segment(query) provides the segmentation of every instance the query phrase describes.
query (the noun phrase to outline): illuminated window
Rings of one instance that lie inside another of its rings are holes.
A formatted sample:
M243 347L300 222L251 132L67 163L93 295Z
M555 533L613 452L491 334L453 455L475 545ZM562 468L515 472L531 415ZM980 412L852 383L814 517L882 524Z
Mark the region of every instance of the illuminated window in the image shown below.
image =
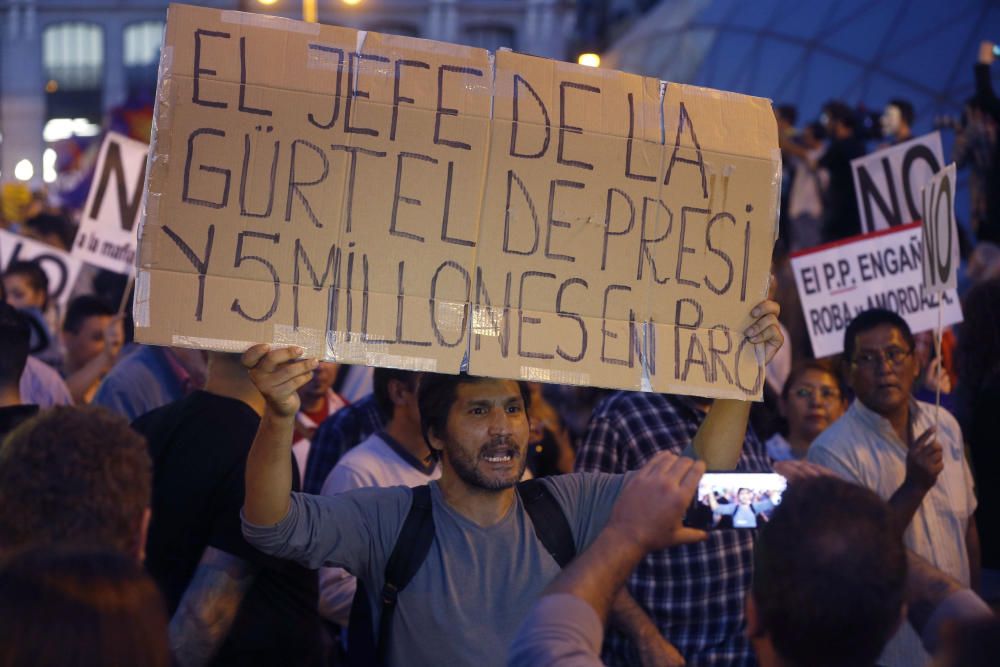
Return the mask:
M96 24L79 22L65 22L48 26L43 32L43 62L46 80L56 81L60 90L65 91L98 89L101 87L104 63L103 29Z
M147 97L152 95L155 89L164 25L163 21L143 21L127 25L123 32L123 58L130 97Z

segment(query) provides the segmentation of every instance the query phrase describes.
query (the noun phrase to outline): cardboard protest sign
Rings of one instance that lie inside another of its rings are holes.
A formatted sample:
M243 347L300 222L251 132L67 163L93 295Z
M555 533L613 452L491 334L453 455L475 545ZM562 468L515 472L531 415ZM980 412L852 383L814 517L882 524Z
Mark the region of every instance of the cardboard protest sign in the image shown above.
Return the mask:
M152 157L141 226L136 292L137 338L143 342L238 350L254 342L303 345L309 354L354 363L623 388L746 398L759 397L763 380L760 351L739 333L753 321L748 311L765 296L776 225L780 165L775 122L769 101L520 55L238 13L171 5L161 66Z
M957 273L960 260L958 229L954 212L954 198L956 178L956 165L953 162L935 175L921 191L923 243L923 284L928 293L937 294L957 288Z
M81 261L69 254L49 245L2 230L0 230L0 271L6 270L11 262L35 260L45 272L49 283L49 299L59 305L59 312L64 313L82 265Z
M146 168L148 145L110 131L105 138L98 157L93 180L72 251L73 255L86 262L117 273L130 274L134 271L137 237L136 223L138 219Z
M939 299L943 300L942 323L948 325L963 321L959 300L953 289L936 296L925 290L922 281L922 228L919 222L807 250L792 256L792 266L814 353L819 358L843 352L844 332L852 318L864 311L873 308L885 308L902 315L914 333L936 329Z
M944 166L940 132L934 132L864 156L851 161L857 201L863 232L870 232L906 224L921 219L920 191L925 183Z

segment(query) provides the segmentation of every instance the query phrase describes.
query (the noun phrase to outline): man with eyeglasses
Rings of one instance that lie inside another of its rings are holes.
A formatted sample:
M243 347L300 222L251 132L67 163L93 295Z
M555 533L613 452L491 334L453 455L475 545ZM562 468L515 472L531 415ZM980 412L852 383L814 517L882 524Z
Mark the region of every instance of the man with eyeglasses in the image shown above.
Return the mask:
M870 488L888 501L906 546L966 586L978 585L979 543L973 516L976 505L970 469L964 457L961 432L956 420L946 410L935 416L935 406L914 400L911 391L921 369L913 354L914 339L907 323L897 313L875 308L856 316L845 332L844 356L849 384L857 397L845 414L818 437L809 449L808 460L826 466L845 479ZM880 662L889 667L926 664L930 660L913 628L906 623L887 646Z

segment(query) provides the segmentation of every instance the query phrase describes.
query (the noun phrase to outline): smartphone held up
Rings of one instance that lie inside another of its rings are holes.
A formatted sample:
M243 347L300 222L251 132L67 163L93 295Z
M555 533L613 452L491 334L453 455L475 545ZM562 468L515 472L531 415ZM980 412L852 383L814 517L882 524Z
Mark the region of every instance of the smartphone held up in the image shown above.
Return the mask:
M788 481L781 475L774 473L706 473L701 479L697 493L685 519L685 525L704 530L732 528L741 529L751 529L760 527L767 522L780 502Z

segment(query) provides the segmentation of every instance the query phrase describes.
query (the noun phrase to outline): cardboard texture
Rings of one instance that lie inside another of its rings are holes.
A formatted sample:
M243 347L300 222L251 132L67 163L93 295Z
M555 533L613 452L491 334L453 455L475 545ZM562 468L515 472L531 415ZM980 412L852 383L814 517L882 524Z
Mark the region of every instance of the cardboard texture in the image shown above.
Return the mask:
M242 350L252 341L303 345L309 354L353 363L620 388L757 399L762 391L761 352L739 334L752 322L748 311L766 295L776 225L780 167L775 120L769 101L516 54L215 10L171 4L160 70L152 152L142 214L135 309L140 342Z
M844 332L855 315L872 308L885 308L896 312L905 319L914 333L937 329L939 303L944 327L962 321L960 302L955 290L951 289L937 295L925 290L922 281L922 228L919 222L850 239L793 255L791 260L798 291L814 352L818 359L843 352Z
M926 182L944 166L940 132L933 132L861 157L851 161L857 202L862 226L862 232L866 233L906 224L921 219L920 192Z
M960 262L960 254L958 228L954 210L954 202L956 179L956 163L950 163L933 177L921 191L921 198L923 241L923 285L929 293L940 294L948 290L956 290L958 286L957 273Z
M148 145L113 132L108 132L100 149L92 184L81 219L80 227L71 250L73 255L83 261L117 273L132 274L136 263L137 235L136 223L139 219L147 161Z

